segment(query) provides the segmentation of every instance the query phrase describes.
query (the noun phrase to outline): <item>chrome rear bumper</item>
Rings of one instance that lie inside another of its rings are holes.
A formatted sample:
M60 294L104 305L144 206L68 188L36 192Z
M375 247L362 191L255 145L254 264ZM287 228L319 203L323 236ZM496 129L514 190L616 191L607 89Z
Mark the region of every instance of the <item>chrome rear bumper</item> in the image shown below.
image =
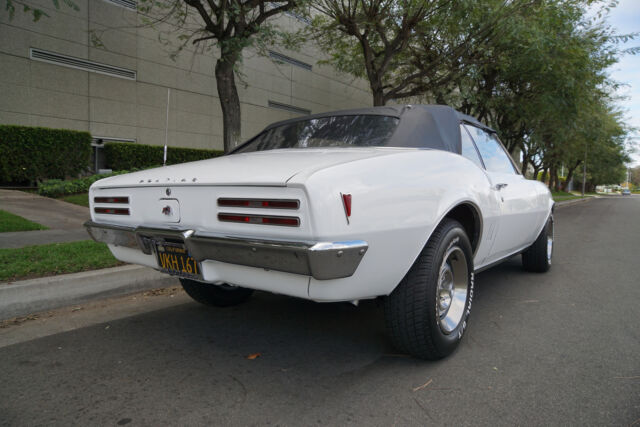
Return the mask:
M191 255L198 261L211 260L311 276L319 280L324 280L348 277L354 274L369 245L365 242L358 240L339 242L278 241L216 235L196 232L190 229L178 230L141 227L130 227L96 223L88 220L84 225L92 238L99 242L139 249L146 254L154 254L154 242L174 242L183 243Z

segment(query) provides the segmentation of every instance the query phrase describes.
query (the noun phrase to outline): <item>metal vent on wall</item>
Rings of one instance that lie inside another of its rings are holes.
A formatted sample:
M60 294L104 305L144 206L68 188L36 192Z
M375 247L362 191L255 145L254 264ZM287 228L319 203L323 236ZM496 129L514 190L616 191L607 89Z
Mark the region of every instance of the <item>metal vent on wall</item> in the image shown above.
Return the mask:
M106 1L129 9L136 10L137 10L137 2L134 0L104 0Z
M268 102L268 106L272 108L284 110L298 114L307 115L311 114L311 110L306 109L294 106L273 101L269 100Z
M287 56L274 51L268 51L271 58L277 61L288 63L310 71L312 70L312 65L306 63Z
M91 61L34 48L30 48L30 58L36 60L58 65L111 76L133 80L136 80L136 71L131 70Z

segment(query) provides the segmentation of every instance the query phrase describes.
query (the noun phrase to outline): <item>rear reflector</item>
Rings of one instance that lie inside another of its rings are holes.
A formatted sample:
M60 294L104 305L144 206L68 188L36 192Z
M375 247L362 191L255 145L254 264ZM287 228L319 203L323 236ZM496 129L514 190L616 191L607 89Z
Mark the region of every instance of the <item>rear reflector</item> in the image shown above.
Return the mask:
M300 225L300 220L296 217L274 216L244 215L240 214L219 213L218 216L218 221L230 222L271 225L288 226L296 227Z
M121 204L128 204L129 202L129 198L127 197L95 197L94 200L95 203L103 203L110 204L108 203Z
M93 212L100 214L104 214L125 215L129 215L129 209L127 208L117 208L99 207L95 207Z
M291 209L295 210L299 209L299 200L289 199L251 199L229 198L218 198L218 206L229 207L265 208L280 209Z

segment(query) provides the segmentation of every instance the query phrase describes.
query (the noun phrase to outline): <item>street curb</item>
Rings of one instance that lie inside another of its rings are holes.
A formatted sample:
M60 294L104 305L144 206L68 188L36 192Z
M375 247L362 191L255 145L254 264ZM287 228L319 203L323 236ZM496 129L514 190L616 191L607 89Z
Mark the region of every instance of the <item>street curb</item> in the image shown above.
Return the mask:
M92 300L124 295L150 289L174 286L178 284L177 279L149 268L135 265L124 266L91 271L40 278L0 284L0 320L11 318L73 305L81 304Z
M557 202L555 204L557 209L558 208L569 206L576 204L583 203L591 200L597 197L593 196L588 196L590 197L586 197L578 199L574 199L565 201Z

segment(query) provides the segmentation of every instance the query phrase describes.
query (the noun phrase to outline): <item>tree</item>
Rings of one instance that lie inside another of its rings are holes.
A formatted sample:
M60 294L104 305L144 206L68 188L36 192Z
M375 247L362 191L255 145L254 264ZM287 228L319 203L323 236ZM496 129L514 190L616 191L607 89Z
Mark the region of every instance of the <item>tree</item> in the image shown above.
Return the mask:
M240 102L236 85L235 76L244 49L250 46L262 47L281 40L287 45L291 40L285 32L280 30L269 19L300 6L304 0L275 1L265 0L141 0L139 10L150 16L145 23L152 26L161 22L170 22L179 28L179 45L173 55L177 54L189 44L198 45L209 40L213 41L213 46L207 45L204 49L217 48L218 57L215 67L215 78L223 116L223 131L224 149L227 153L240 142L241 119Z
M516 9L521 2L517 1L506 3L494 0L481 2L449 0L355 0L351 1L333 0L319 0L312 3L312 7L320 13L313 19L312 36L330 56L329 63L339 70L368 80L372 93L374 106L385 105L388 101L434 93L437 88L447 84L454 78L464 72L465 66L473 62L476 49L470 48L499 33L501 19L505 18L510 10ZM470 20L465 18L471 15L482 15L483 19Z

